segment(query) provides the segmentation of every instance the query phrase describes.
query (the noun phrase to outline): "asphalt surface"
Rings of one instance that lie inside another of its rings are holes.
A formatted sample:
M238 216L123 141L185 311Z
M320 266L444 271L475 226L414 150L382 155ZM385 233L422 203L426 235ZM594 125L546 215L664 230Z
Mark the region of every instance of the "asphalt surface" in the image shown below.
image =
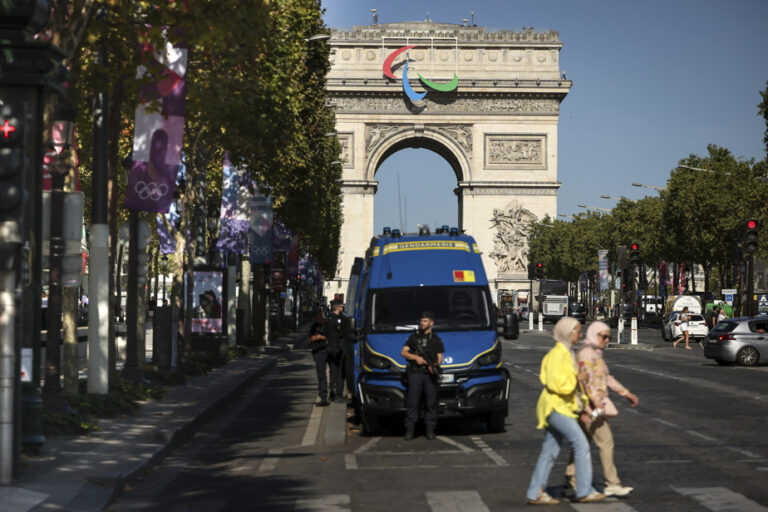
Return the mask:
M275 369L248 389L189 442L123 494L108 510L115 512L136 511L368 511L452 511L475 512L531 509L523 498L544 436L535 427L535 404L539 393L538 370L541 358L553 343L548 333L523 332L518 340L504 342L504 360L513 377L506 432L489 435L480 421L439 422L437 441L428 441L422 436L408 443L402 439L403 427L396 422L378 436L366 437L348 425L346 443L340 435L339 408L314 408L316 393L314 370L310 354L302 349L284 354ZM615 459L623 484L636 487L628 498L612 498L598 504L575 504L566 500L552 509L585 511L768 511L768 439L765 435L765 420L768 416L768 365L751 368L721 367L704 358L698 345L687 351L663 342L658 330L639 329L639 345L610 347L605 356L614 376L641 398L635 410L619 397L613 397L621 414L611 422L616 443ZM550 494L559 495L567 455L562 453L550 476ZM602 489L602 471L597 453L593 448L594 484Z

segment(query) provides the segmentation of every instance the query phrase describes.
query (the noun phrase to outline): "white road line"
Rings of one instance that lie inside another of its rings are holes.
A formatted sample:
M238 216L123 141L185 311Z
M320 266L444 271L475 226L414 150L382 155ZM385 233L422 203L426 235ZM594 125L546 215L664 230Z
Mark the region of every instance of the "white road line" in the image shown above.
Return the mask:
M714 512L730 512L734 511L745 512L768 512L768 508L761 505L740 494L723 487L708 487L696 488L692 487L678 488L672 487L675 491L683 495L688 496L696 500L703 506Z
M729 446L725 447L730 450L745 456L748 457L753 458L755 459L760 457L756 454L752 452L735 447Z
M258 471L260 474L271 473L275 471L277 464L279 460L279 457L266 457L259 466ZM285 449L281 448L273 448L268 451L268 455L281 455Z
M598 503L586 503L582 504L578 503L573 503L569 505L577 511L582 512L636 512L636 509L625 503L620 501L611 502L607 501L605 501Z
M667 460L649 460L645 461L645 463L652 464L676 464L689 463L693 463L694 461L690 459L682 459L676 460L671 459Z
M659 418L653 418L653 421L663 424L667 426L675 428L679 428L678 425L675 424L671 422L669 422Z
M477 437L471 437L472 441L477 445L481 452L485 454L489 458L498 466L509 466L509 463L502 457L485 443L481 438Z
M758 471L763 471L768 472L768 467L759 467L755 469Z
M305 432L300 446L307 446L316 444L320 428L323 411L326 408L316 407L313 404L313 409Z
M355 455L354 453L352 454L346 454L345 457L345 469L348 470L354 470L358 469L357 460Z
M363 445L356 449L353 453L358 454L363 453L373 447L377 442L381 440L381 437L373 437L367 442Z
M689 430L685 432L696 437L698 437L705 440L713 442L718 441L714 438L700 433L696 431L690 430Z
M661 372L654 371L629 365L620 364L612 363L611 366L614 367L622 368L642 373L653 375L683 382L687 379L673 375Z
M477 491L443 491L439 492L426 492L425 495L431 511L438 512L490 512L490 509L483 503L482 499Z
M295 512L347 512L351 511L350 503L351 499L349 495L339 494L334 495L328 495L318 498L300 499L295 501Z
M437 439L443 442L460 449L464 454L474 453L473 449L463 444L456 441L445 436L437 436Z

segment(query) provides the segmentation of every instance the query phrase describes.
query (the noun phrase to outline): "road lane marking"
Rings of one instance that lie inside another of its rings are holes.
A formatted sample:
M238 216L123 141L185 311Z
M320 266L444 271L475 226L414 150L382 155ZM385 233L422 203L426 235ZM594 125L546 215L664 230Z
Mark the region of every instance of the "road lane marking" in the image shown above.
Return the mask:
M691 430L687 430L686 432L691 435L698 437L705 440L713 442L717 441L716 439L711 437L704 434L702 434L696 431Z
M614 363L611 363L611 366L615 368L622 368L638 372L657 376L679 381L684 382L686 381L686 379L673 375L662 372L659 372L643 368L639 368L634 366Z
M652 420L670 427L676 428L680 428L675 424L671 422L669 422L659 418L653 418Z
M426 499L431 511L438 512L490 512L490 510L485 504L477 491L434 491L425 493Z
M353 453L358 454L363 453L367 451L374 446L377 442L381 440L381 437L374 437L368 441L363 445L356 449Z
M274 472L276 469L277 464L279 460L279 457L266 457L259 466L258 471L261 474L268 474ZM281 455L285 449L281 448L273 448L268 451L268 455Z
M680 494L690 497L697 501L703 506L714 512L730 512L734 511L745 512L768 512L768 508L763 506L741 494L735 492L723 487L705 487L699 488L689 487L679 488L673 487L674 490Z
M670 459L668 460L649 460L645 461L645 463L652 464L672 464L693 463L694 461L690 459L680 459L678 460Z
M755 459L760 457L756 454L736 447L730 446L725 447L730 450L750 458L751 458Z
M354 470L358 469L357 460L355 455L354 453L352 454L346 454L345 457L345 469L348 470Z
M473 449L445 436L437 436L437 439L443 442L460 449L463 453L467 454L474 453Z
M301 444L303 446L315 445L318 437L324 408L313 406L313 409L304 434Z
M350 495L342 494L328 495L317 498L300 499L295 501L295 512L347 512L351 511L350 505L351 499Z
M509 463L502 457L490 447L480 437L474 436L470 438L480 450L483 453L489 458L498 466L509 466Z
M608 500L597 503L572 503L569 505L579 512L636 512L636 509L625 503L618 501L606 501Z

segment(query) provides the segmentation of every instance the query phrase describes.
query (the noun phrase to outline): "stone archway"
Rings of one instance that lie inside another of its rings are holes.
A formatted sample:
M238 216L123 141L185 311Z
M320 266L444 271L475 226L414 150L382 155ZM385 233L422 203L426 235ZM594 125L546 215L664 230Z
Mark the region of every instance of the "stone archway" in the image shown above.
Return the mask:
M327 87L336 111L338 137L343 149L343 216L339 273L326 289L329 294L344 292L354 257L363 255L373 235L373 197L377 189L376 170L389 155L406 147L428 148L447 160L456 174L459 209L459 227L475 237L483 253L484 264L493 289L527 289L527 274L521 264L521 256L512 253L527 247L527 243L515 244L510 237L526 236L527 229L503 227L505 217L532 219L557 215L557 129L560 105L572 84L559 71L559 50L563 47L555 31L487 32L484 28L423 21L355 27L352 31L334 31L330 40L332 66L327 78ZM422 100L412 101L401 79L385 76L388 58L392 69L402 70L407 59L413 76L418 72L442 84L458 76L459 86L448 93L430 89L410 78L411 89L428 92ZM392 53L405 46L412 48L393 57Z

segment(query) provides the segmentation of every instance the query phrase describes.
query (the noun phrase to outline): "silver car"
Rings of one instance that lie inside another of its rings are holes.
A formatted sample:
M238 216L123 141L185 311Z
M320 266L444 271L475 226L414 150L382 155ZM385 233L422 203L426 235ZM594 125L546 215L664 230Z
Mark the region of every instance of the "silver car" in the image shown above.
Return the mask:
M724 365L734 363L744 366L752 366L758 363L768 361L768 316L726 319L720 322L709 332L704 349L705 358L713 359L719 364Z

